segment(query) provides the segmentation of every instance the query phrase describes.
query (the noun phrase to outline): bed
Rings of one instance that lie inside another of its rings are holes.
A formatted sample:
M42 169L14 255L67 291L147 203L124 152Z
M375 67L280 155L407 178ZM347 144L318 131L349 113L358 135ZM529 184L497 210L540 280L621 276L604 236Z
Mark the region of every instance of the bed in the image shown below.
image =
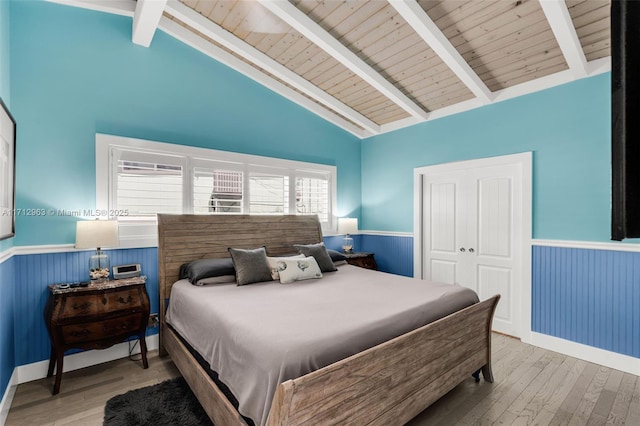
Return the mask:
M310 424L404 424L475 371L481 370L486 381L493 382L490 360L491 321L499 295L478 303L471 301L453 302L449 299L452 286L434 285L437 303L427 310L434 317L416 320L411 314L408 320L399 319L392 309L399 297L387 295L386 299L392 301L374 310L393 319L375 318L367 321L375 326L374 341L359 342L351 330L329 324L312 334L320 340L311 342L301 331L290 333L303 336L303 341L311 347L308 358L302 358L300 371L283 371L269 377L268 391L257 391L259 402L256 424L283 425ZM214 423L218 425L241 425L247 422L219 388L182 336L195 320L187 315L183 319L171 318L174 328L167 321L167 304L173 292L174 308L181 305L194 286L179 280L179 269L182 264L200 258L228 258L228 247L251 248L265 246L270 256L290 255L294 244L313 244L323 240L318 218L308 216L186 215L158 215L160 319L160 353L170 355ZM400 278L397 287L418 292L414 279L398 277L346 265L336 272L326 273L322 279L286 285L274 283L261 283L248 286L207 286L196 290L195 301L204 300L205 293L215 294L211 300L224 300L220 317L205 320L215 324L241 310L231 305L233 299L245 300L241 293L265 301L273 294L274 300L288 298L288 303L275 307L285 321L303 316L298 301L317 297L302 293L299 300L280 293L305 292L320 288L328 305L337 305L342 293L346 299L349 291L367 303L367 289L355 285L353 290L344 290L344 281L370 281ZM333 340L337 349L347 351L338 355L335 362L315 358L316 346L328 347ZM266 354L278 348L267 343L274 338L265 333L260 351L252 350L268 364ZM197 352L211 352L213 357L225 358L216 344L213 350L201 344ZM255 397L240 390L240 405L249 405ZM380 331L384 322L394 324L391 331ZM253 370L234 368L249 376L258 375ZM408 303L424 297L408 293ZM233 335L240 349L245 343ZM275 358L287 358L286 354L274 353ZM235 329L242 329L242 325L234 322ZM248 340L258 340L259 332Z

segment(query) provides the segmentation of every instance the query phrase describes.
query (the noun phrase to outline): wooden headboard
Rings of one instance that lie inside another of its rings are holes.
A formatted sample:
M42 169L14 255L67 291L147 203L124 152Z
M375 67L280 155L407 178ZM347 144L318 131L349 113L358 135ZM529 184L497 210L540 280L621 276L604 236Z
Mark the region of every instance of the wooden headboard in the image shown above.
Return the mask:
M172 285L179 279L179 269L181 265L193 260L205 258L229 258L228 247L241 248L254 248L265 246L268 255L274 256L295 253L294 244L311 244L323 241L321 227L317 216L290 215L278 216L232 215L176 215L158 214L158 257L159 273L160 321L164 322L165 300L169 298Z

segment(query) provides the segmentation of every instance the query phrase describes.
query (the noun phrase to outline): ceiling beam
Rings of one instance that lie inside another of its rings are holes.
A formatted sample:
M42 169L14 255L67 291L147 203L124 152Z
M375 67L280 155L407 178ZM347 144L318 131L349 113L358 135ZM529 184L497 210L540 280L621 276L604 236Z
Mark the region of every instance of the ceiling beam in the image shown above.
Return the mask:
M225 47L285 82L315 100L357 124L372 134L377 134L379 130L379 125L319 88L286 67L224 29L189 7L175 0L169 0L165 10L171 15Z
M385 96L414 117L423 121L428 115L423 109L366 63L331 35L319 25L287 0L258 0L262 5L284 21L309 40L325 51Z
M390 4L407 22L416 32L482 103L487 104L492 103L493 95L490 90L478 76L433 21L415 0L388 0Z
M242 74L280 95L299 105L320 117L361 139L373 135L366 131L320 104L315 102L289 87L266 75L261 71L201 37L176 22L162 16L158 28L172 37Z
M540 0L540 4L542 8L572 74L577 78L582 78L588 76L587 61L582 46L578 37L572 20L564 0Z
M145 47L149 47L159 23L168 0L137 0L133 19L132 42Z

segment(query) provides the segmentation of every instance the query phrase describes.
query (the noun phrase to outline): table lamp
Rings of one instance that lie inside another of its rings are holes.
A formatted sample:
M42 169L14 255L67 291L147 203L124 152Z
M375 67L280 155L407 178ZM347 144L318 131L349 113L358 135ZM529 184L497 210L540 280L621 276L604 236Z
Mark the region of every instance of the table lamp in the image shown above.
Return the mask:
M342 247L344 253L352 253L354 246L354 242L350 235L358 231L358 218L338 218L338 234L346 234L343 240Z
M81 221L77 222L75 247L79 249L96 248L96 252L89 258L89 275L91 280L108 280L110 272L110 263L108 255L100 249L104 247L113 247L118 245L118 222L115 220L95 220L91 221Z

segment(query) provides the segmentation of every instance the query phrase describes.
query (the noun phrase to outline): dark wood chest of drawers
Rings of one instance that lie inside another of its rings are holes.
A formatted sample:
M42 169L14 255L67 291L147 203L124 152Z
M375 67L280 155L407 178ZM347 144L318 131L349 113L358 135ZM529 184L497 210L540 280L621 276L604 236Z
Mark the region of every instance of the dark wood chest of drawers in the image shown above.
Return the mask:
M377 264L374 258L374 254L367 252L356 252L352 253L346 254L343 253L346 258L347 263L364 268L370 269L377 270Z
M150 309L149 298L146 290L144 278L137 277L127 279L92 283L86 287L62 288L58 285L49 285L49 297L45 310L45 321L51 338L52 346L48 377L52 377L54 368L56 368L56 380L54 385L53 394L59 393L65 351L72 349L104 349L132 337L139 337L142 360L144 368L148 368L145 335Z

